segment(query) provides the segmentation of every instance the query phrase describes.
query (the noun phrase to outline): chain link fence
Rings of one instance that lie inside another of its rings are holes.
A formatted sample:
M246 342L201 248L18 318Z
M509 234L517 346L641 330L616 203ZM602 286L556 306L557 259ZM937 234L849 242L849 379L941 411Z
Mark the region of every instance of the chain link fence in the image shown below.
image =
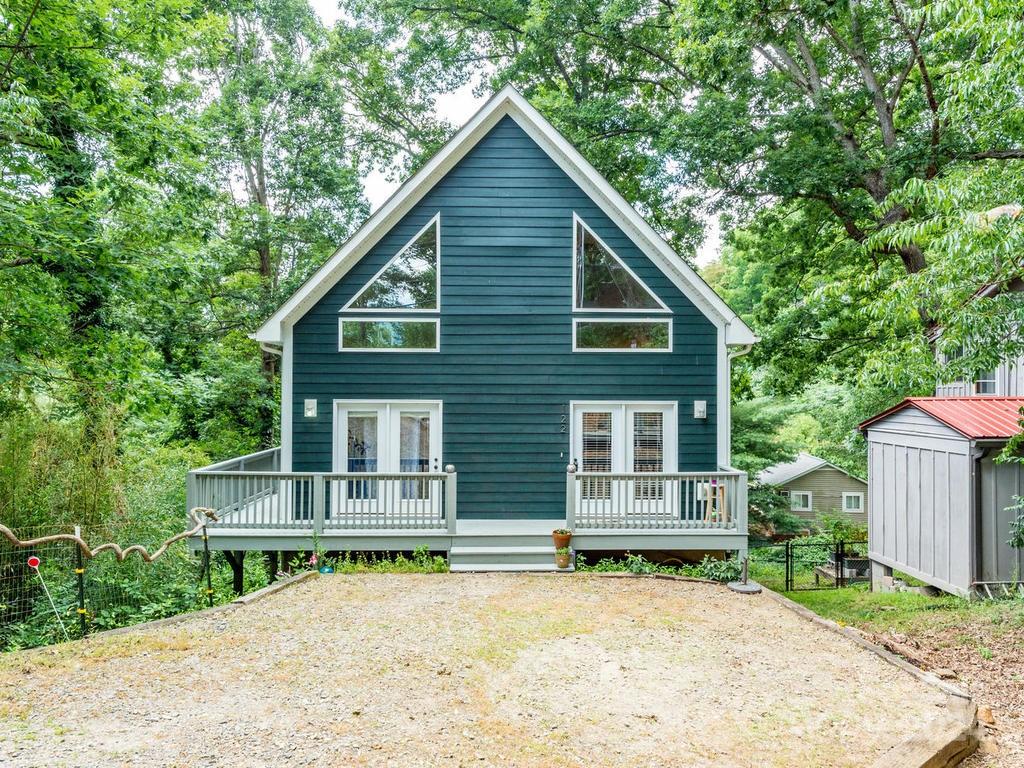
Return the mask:
M775 591L790 591L841 588L857 582L870 581L870 573L866 540L835 540L816 537L779 542L756 544L749 551L749 577Z

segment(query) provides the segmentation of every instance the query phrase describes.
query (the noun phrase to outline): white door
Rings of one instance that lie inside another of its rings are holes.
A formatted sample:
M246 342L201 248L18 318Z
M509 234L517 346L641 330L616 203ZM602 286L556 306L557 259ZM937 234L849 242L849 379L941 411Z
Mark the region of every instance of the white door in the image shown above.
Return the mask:
M665 505L665 481L656 477L644 478L643 473L677 472L676 407L675 403L575 403L573 407L573 459L580 473L602 473L610 476L582 478L578 485L578 508L583 515L603 518L605 522L624 519L629 514L660 512Z
M336 438L334 471L345 473L378 473L384 476L353 479L332 483L332 512L368 518L401 518L413 523L441 517L441 482L422 477L399 478L403 474L436 473L440 471L441 409L438 401L352 402L338 402L336 413Z

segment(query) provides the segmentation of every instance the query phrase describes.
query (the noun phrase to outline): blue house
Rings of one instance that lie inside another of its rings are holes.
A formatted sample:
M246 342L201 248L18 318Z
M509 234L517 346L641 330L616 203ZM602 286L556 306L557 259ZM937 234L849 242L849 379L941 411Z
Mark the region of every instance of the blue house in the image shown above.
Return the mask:
M750 329L558 132L514 89L506 88L492 98L426 165L403 185L253 336L282 359L281 447L190 472L189 506L219 509L222 520L210 528L210 547L238 552L310 549L314 532L328 550L406 551L421 546L448 553L453 570L552 568L552 528L571 528L575 550L655 550L746 551L746 476L730 468L730 361L757 341Z

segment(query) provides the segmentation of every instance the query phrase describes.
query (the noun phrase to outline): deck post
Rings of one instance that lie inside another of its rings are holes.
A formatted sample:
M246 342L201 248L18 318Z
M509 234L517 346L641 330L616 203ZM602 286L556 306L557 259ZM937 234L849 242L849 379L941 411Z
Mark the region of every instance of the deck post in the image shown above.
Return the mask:
M192 510L198 506L197 490L198 480L197 475L195 471L191 471L187 473L186 484L186 514L189 521Z
M748 478L745 472L738 475L737 479L737 491L734 496L736 508L736 515L735 520L737 532L747 536L748 532Z
M324 475L316 472L313 476L312 521L314 533L318 535L322 534L324 526L325 514L325 498Z
M566 528L573 532L575 525L576 476L575 478L576 467L575 464L570 463L566 468L567 477L566 484Z
M449 464L444 467L447 474L445 479L444 494L444 507L447 530L450 535L455 535L457 524L457 475L456 468L453 464Z

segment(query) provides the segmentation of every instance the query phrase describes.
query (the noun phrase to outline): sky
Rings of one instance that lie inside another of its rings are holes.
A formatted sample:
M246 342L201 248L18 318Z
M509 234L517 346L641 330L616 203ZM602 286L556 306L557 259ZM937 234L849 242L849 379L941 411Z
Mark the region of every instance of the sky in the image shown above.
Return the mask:
M471 83L453 92L440 95L435 103L438 115L457 127L468 121L486 99L474 96ZM400 184L388 181L382 173L375 171L364 177L364 190L372 211L375 210L386 201ZM703 245L697 250L696 261L699 266L703 266L715 260L721 252L721 234L717 217L710 217L705 220L706 237ZM332 25L342 16L335 0L309 0L311 6L325 24Z

